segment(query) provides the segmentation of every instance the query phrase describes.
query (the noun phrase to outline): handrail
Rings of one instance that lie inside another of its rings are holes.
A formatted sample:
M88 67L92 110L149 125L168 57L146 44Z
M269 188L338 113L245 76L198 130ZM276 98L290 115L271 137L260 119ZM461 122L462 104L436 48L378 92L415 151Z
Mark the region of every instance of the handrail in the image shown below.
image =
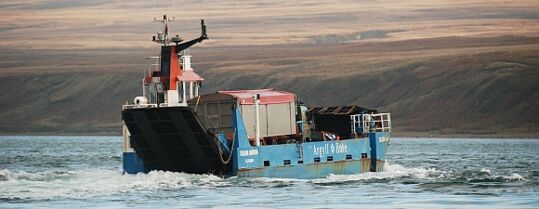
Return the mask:
M362 114L350 115L351 119L351 130L354 135L364 134L371 132L391 132L391 120L390 113L378 113L376 114Z
M122 105L122 109L133 109L138 108L153 107L157 107L157 104L137 104L139 105L135 104L130 104L128 105Z

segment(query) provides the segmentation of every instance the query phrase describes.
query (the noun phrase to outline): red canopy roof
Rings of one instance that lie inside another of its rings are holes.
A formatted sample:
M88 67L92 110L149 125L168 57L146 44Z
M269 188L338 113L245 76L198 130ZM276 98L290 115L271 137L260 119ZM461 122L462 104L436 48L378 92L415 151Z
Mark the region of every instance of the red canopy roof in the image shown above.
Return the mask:
M271 89L259 89L257 90L247 90L225 91L218 91L219 94L223 94L230 95L236 98L240 101L240 104L254 104L253 98L256 94L260 94L260 104L269 104L284 103L293 102L295 99L295 94L290 93L288 92Z
M177 77L179 81L200 81L204 80L204 79L193 71L188 70L188 71L181 72L183 73Z

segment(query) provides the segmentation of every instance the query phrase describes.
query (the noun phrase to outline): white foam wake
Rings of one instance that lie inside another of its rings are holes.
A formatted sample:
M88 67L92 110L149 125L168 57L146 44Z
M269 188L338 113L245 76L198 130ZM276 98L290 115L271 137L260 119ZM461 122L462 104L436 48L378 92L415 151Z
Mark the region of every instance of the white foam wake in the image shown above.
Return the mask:
M325 178L321 179L315 179L311 182L316 183L324 184L333 183L338 183L354 181L361 181L382 180L386 180L397 179L407 177L418 179L433 178L437 178L445 176L447 172L439 171L434 168L425 168L421 167L413 168L407 168L398 164L389 164L387 161L384 165L383 172L370 172L352 175L330 175Z
M212 187L225 186L229 184L221 178L213 175L199 175L158 171L154 171L147 174L127 175L122 175L120 172L111 170L92 170L65 172L40 172L36 173L20 172L14 172L7 170L0 170L0 198L41 199L46 199L62 197L73 198L81 198L99 195L108 195L118 193L124 193L142 190L159 190L178 189L196 187Z
M517 173L513 173L509 176L502 176L502 178L506 179L504 180L513 181L527 181L527 179L521 175Z

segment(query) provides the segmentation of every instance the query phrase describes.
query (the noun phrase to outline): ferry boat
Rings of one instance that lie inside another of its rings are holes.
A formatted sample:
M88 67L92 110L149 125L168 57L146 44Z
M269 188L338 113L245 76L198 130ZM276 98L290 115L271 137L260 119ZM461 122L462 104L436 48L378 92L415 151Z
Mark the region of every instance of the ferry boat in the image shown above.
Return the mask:
M187 49L208 39L204 20L201 21L201 37L185 42L177 35L170 38L168 32L169 24L172 20L165 15L162 19L155 20L163 25L164 30L153 36L153 41L161 45L161 54L150 58L156 60L150 66L141 82L142 86L142 95L135 98L132 103L123 105L122 109L123 131L123 171L128 174L145 173L156 170L200 174L213 174L222 176L296 178L318 178L333 174L340 175L382 171L386 157L385 153L390 141L391 125L390 113L382 113L375 110L354 106L308 107L301 102L294 93L273 89L264 89L221 91L200 96L201 83L205 80L191 67L191 58Z

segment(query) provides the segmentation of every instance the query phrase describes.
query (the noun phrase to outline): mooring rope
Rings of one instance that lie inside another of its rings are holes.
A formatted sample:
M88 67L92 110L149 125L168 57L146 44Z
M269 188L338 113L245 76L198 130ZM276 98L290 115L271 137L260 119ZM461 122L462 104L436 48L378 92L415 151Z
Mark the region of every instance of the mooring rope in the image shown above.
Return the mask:
M232 144L228 158L226 161L223 158L223 153L222 149L218 140L216 136L215 140L216 139L218 144L219 154L221 160L224 165L225 163L225 165L229 163L232 157L233 152L235 143L235 137L236 129L234 129L232 141Z
M198 96L195 107L194 111L196 114L198 107L201 96Z

